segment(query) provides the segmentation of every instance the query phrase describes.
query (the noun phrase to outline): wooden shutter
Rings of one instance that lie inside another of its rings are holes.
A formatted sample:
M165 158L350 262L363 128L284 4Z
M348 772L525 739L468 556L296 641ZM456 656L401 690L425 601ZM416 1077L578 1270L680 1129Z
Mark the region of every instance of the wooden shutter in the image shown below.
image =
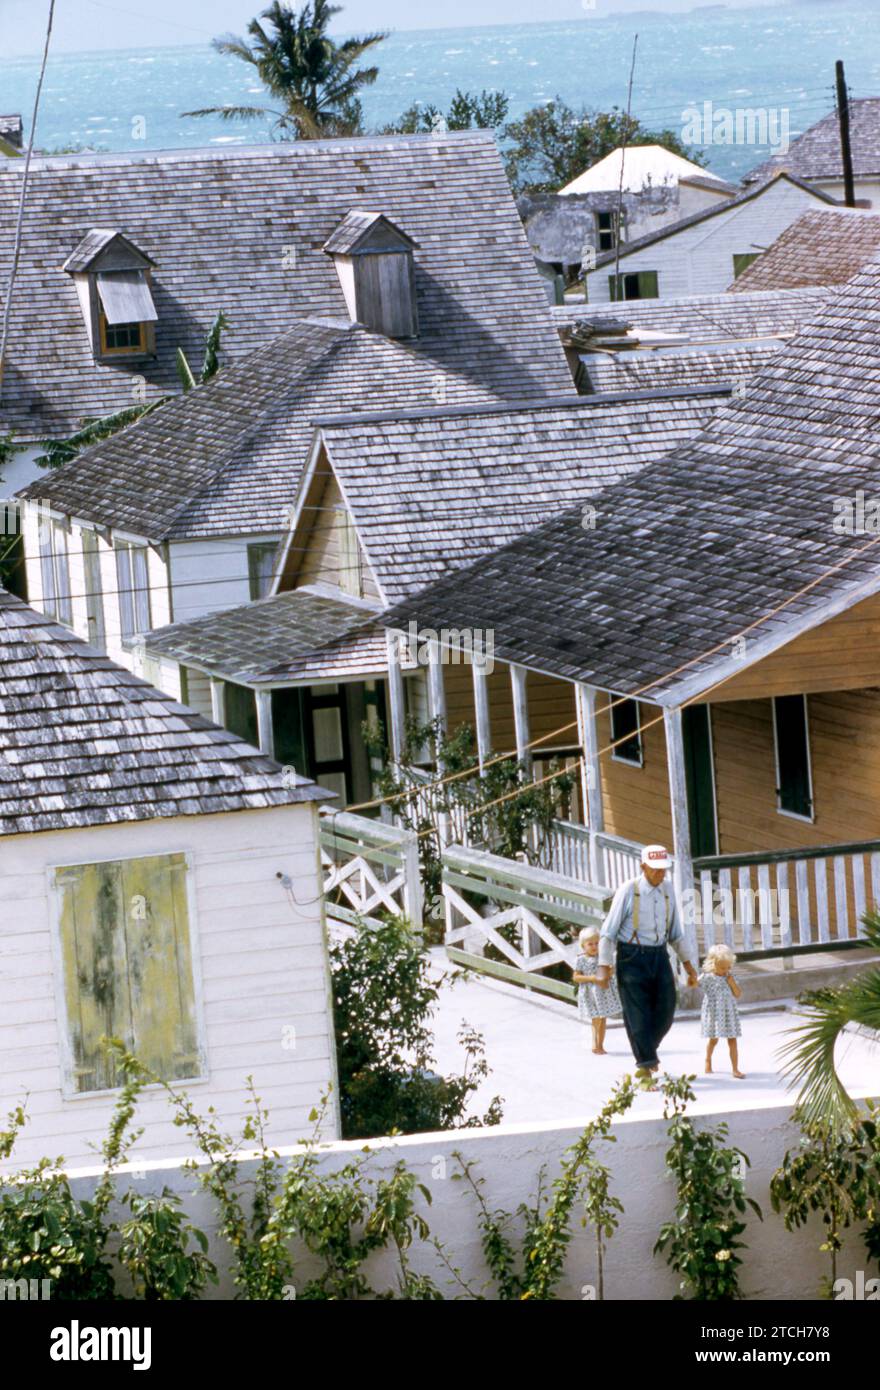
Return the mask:
M61 903L60 924L66 1010L72 1060L71 1090L79 1092L107 1089L120 1084L113 1061L105 1056L99 1040L104 1036L119 1036L144 1064L165 1080L192 1078L201 1073L196 1021L195 994L186 891L186 859L181 853L57 869L55 877Z
M779 809L787 813L812 820L813 806L806 700L805 695L791 695L774 698L774 723L776 746Z

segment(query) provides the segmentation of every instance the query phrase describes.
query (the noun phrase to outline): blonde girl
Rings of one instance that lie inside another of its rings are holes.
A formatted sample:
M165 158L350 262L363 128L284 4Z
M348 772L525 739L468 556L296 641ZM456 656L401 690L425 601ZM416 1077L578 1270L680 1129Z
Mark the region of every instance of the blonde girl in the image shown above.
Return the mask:
M699 981L703 994L701 1024L702 1036L707 1039L705 1070L708 1075L712 1073L712 1057L719 1038L727 1038L734 1078L744 1079L744 1075L739 1069L737 1040L741 1034L740 1016L736 1000L740 998L742 992L731 972L736 959L734 952L726 944L717 944L710 948L704 961Z
M596 972L598 965L599 931L597 927L588 927L581 931L578 938L579 954L574 967L573 980L578 986L578 1009L581 1022L591 1021L593 1041L592 1052L603 1056L607 1019L621 1015L621 1004L613 974L606 987L600 986Z

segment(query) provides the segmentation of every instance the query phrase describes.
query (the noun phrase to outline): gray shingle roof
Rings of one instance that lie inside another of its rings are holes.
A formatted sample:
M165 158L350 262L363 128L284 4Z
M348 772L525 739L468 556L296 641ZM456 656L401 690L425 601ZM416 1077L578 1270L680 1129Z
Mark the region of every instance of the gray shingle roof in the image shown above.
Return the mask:
M247 810L326 798L327 794L304 778L286 787L281 768L225 730L221 730L84 644L65 628L0 589L0 835L73 828L167 817Z
M13 428L22 439L65 436L84 419L132 405L135 377L144 377L147 400L179 389L174 356L179 346L194 365L201 361L206 334L219 309L228 317L223 356L235 361L287 330L293 321L313 316L349 317L333 260L322 248L350 210L367 207L381 211L419 244L415 254L420 339L413 349L432 362L435 373L449 373L452 398L537 394L571 388L557 342L548 321L546 301L491 132L296 142L251 148L62 157L38 160L32 165L22 256L12 312L11 337L0 409L0 429ZM101 227L118 229L155 262L151 287L158 314L155 362L94 363L73 279L61 267L88 230ZM22 161L10 160L0 167L0 206L15 206ZM13 243L14 218L0 220L0 282L4 281Z
M743 668L728 644L745 626L786 605L747 639L745 656L750 659L791 638L798 623L812 623L880 587L877 549L864 549L871 538L834 530L835 498L854 498L859 488L876 491L880 478L877 438L880 398L880 262L874 261L832 298L816 319L753 380L745 398L721 407L702 434L663 460L596 497L596 529L584 531L578 511L571 511L385 614L387 624L493 629L497 657L627 694L651 685L648 697L673 702ZM846 567L823 579L826 569L843 561Z
M580 359L591 389L597 393L622 392L629 390L656 390L716 385L724 387L740 386L771 360L780 345L779 341L767 340L756 344L734 343L702 348L584 353Z
M748 173L744 182L763 181L778 171L785 170L804 179L843 179L838 117L836 111L832 111L791 142L787 152L775 154ZM859 98L850 101L850 133L855 178L880 175L880 98Z
M328 254L348 255L355 252L371 231L383 223L411 245L415 245L410 237L381 213L356 210L352 210L345 217L326 242L323 249Z
M726 213L763 194L767 185L765 181L748 188L736 197L713 204L673 223L664 226L630 241L620 243L620 260L622 261L631 254L676 234L688 228L705 222L721 214ZM837 201L833 197L810 185L804 179L786 171L780 170L773 176L784 178L816 197L817 201L833 204ZM594 269L615 263L617 259L616 249L597 255Z
M805 213L795 222L735 280L728 293L738 294L814 285L830 286L844 284L874 257L880 247L880 215L851 209L817 209Z
M640 333L664 333L683 336L693 343L723 339L749 339L795 333L810 320L829 296L828 289L812 287L793 290L754 291L733 296L728 292L710 295L650 300L635 300L605 305L569 304L550 309L553 319L564 336L580 323L594 326L597 331L614 322L623 321L631 326L636 336Z
M256 684L298 679L318 666L334 675L380 673L387 667L384 631L367 606L330 597L306 587L211 614L190 621L169 625L146 634L142 642L147 652L233 681Z
M644 397L575 397L567 404L512 408L495 407L448 414L438 410L386 418L323 423L321 430L324 446L374 573L387 602L393 602L443 574L458 569L575 502L584 502L610 483L641 469L698 432L726 397L720 387Z

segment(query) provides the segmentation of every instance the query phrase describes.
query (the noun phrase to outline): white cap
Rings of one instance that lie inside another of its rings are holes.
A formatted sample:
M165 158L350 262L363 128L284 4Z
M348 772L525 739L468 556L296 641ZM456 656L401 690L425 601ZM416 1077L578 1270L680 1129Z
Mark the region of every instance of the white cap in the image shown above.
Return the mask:
M647 868L668 870L672 864L666 847L656 844L644 846L641 856L641 864Z

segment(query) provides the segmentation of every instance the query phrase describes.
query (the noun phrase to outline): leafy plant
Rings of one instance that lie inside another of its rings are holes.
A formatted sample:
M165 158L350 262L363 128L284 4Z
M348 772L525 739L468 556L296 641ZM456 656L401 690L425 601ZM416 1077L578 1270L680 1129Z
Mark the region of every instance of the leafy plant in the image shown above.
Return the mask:
M870 1258L880 1258L880 1142L877 1123L878 1109L870 1106L867 1116L844 1132L802 1119L802 1138L798 1149L786 1151L782 1164L771 1180L770 1190L773 1210L782 1213L787 1231L806 1226L812 1213L820 1213L825 1237L818 1248L830 1258L830 1276L822 1290L829 1298L837 1277L837 1257L843 1247L845 1230L858 1222L865 1221L864 1243Z
M551 1300L564 1274L566 1257L572 1234L571 1223L573 1210L578 1200L583 1203L582 1225L592 1225L597 1234L601 1289L604 1294L604 1265L605 1243L617 1228L617 1216L623 1209L619 1200L609 1195L609 1171L598 1161L593 1147L598 1139L614 1143L613 1121L631 1107L636 1091L632 1078L627 1075L614 1089L613 1094L573 1146L563 1156L560 1173L546 1194L541 1173L534 1205L522 1204L517 1211L524 1227L518 1246L510 1232L513 1219L507 1211L490 1209L483 1192L485 1179L474 1179L472 1166L456 1155L463 1179L469 1184L479 1203L481 1240L484 1255L500 1300Z
M463 722L452 734L444 734L440 719L422 723L407 716L401 756L392 764L382 723L361 725L369 756L383 766L376 783L379 796L388 798L389 809L402 825L418 834L421 875L428 910L435 913L441 903L443 826L450 823L455 833L510 860L524 856L532 863L541 858L555 819L566 809L577 779L554 760L550 765L550 780L533 784L524 765L514 757L486 763L483 773L479 772L475 731ZM421 766L426 753L442 773L427 775Z
M496 1096L481 1119L463 1120L468 1101L488 1074L482 1037L464 1024L458 1035L466 1054L461 1075L440 1077L433 1070L433 1036L429 1020L439 998L439 985L431 979L421 939L404 920L396 918L377 928L360 927L356 935L333 943L330 950L342 1126L344 1137L368 1137L396 1132L412 1133L500 1122L501 1100Z
M506 118L509 106L509 97L504 93L483 89L479 94L457 89L445 114L433 102L423 105L417 102L407 108L397 120L382 129L381 134L405 134L428 133L444 129L455 131L474 128L495 129L501 126Z
M683 1112L696 1097L691 1084L693 1077L665 1078L661 1084L664 1095L664 1118L669 1121L668 1132L671 1143L666 1155L666 1165L676 1180L675 1219L662 1225L654 1253L664 1252L668 1263L681 1277L680 1290L689 1291L693 1299L721 1301L741 1298L739 1274L746 1224L740 1219L749 1206L761 1220L763 1215L756 1201L745 1196L743 1169L750 1161L741 1150L726 1145L728 1127L725 1123L699 1130Z
M507 174L516 193L555 192L624 143L630 145L658 144L699 164L705 163L705 156L684 146L676 133L667 129L657 133L645 128L638 119L615 107L607 113L583 106L577 111L557 96L554 100L532 108L505 127L504 136L508 144L504 156Z
M844 1086L835 1066L835 1049L844 1029L853 1026L877 1038L880 1034L880 967L871 963L855 978L843 986L805 993L799 1000L806 1020L790 1029L791 1039L779 1052L784 1059L783 1072L800 1088L796 1105L797 1112L818 1135L825 1130L841 1134L851 1133L858 1124L860 1112ZM864 937L866 946L876 951L880 950L880 915L873 911L864 917Z
M343 9L324 0L314 0L296 11L288 4L276 0L246 27L251 40L228 34L212 41L216 52L236 57L252 66L271 97L279 104L275 107L235 105L205 108L182 113L190 118L217 115L227 120L273 117L272 133L280 139L305 139L359 133L362 125L359 92L378 78L378 67L356 68L362 55L388 36L383 32L349 38L338 44L326 34L330 21Z
M179 1197L164 1187L160 1196L144 1195L130 1190L123 1199L131 1213L130 1218L118 1227L119 1244L116 1256L119 1263L129 1274L135 1298L150 1301L189 1301L198 1299L209 1282L218 1283L216 1268L207 1257L208 1241L204 1233L185 1220Z

